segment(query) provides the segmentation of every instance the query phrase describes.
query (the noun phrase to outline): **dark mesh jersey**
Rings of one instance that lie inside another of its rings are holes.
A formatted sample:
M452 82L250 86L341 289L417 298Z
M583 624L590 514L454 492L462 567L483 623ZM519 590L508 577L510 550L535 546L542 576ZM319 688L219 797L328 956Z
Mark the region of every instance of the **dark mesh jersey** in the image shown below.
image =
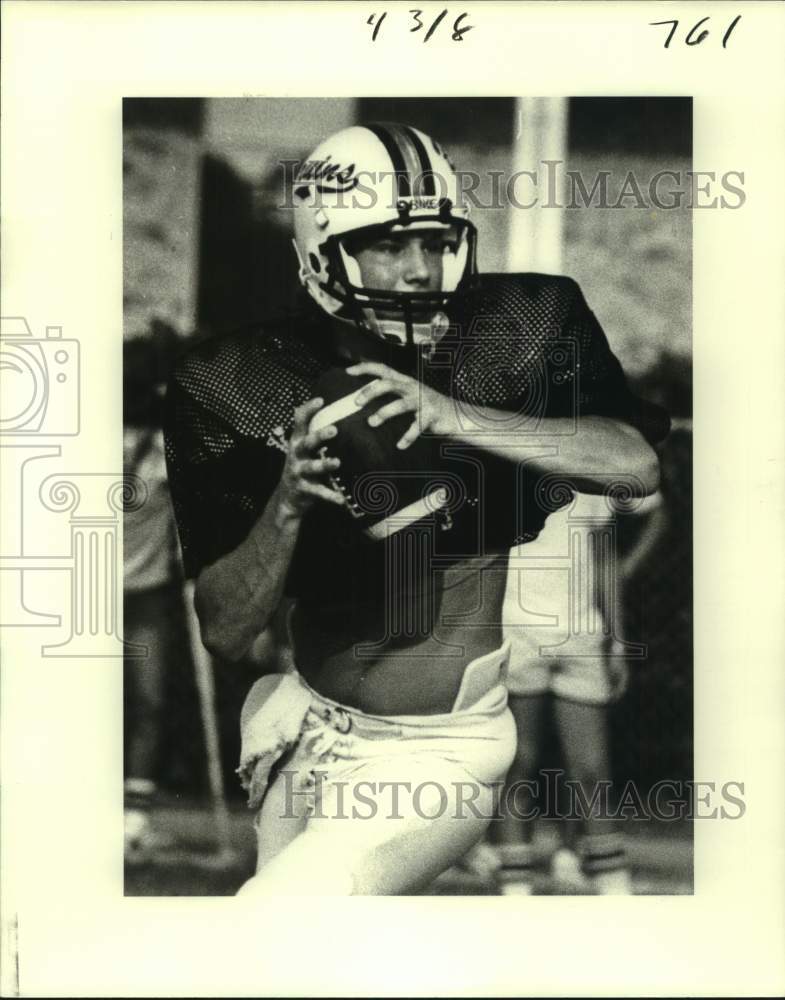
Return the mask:
M280 478L295 407L312 397L315 379L336 362L327 333L328 318L316 313L199 344L181 358L168 387L165 426L168 473L187 575L193 576L241 543L264 508ZM451 329L429 359L421 362L420 377L464 406L470 416L472 406L488 406L515 412L533 428L540 417L612 416L635 425L652 444L668 432L668 419L663 411L634 397L597 321L576 283L568 278L529 274L483 276L451 306ZM286 590L314 606L358 593L371 602L385 586L379 571L381 545L359 538L345 511L317 503L305 520ZM487 542L495 550L536 537L552 507L537 501L534 482L514 539L507 533Z

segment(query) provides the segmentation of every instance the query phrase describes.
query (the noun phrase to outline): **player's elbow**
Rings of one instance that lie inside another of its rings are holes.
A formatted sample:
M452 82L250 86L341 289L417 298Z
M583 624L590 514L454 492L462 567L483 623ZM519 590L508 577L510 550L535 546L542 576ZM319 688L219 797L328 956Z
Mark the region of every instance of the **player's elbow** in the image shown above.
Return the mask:
M251 643L238 642L236 637L216 627L201 625L201 632L202 643L211 655L219 659L231 662L237 662L243 658Z
M618 485L622 491L632 497L644 497L657 492L660 484L660 470L658 455L638 430L628 425L619 424L613 447L606 449L604 482L598 484L604 489L608 487L607 476L618 477Z
M231 613L231 602L216 599L216 595L212 592L208 573L204 572L197 580L194 595L194 605L199 623L202 644L212 656L230 662L236 662L243 658L252 644L255 634L241 626Z
M228 629L221 627L221 623L201 617L199 619L202 643L211 655L222 660L232 662L240 660L243 656L247 647L237 641L237 637Z
M640 496L648 496L657 492L660 485L660 465L657 453L648 443L642 440L640 449L639 466L637 477L641 484Z
M650 469L645 480L646 490L645 495L650 496L656 494L659 490L661 482L660 467L659 462L655 454L653 465Z
M645 497L658 491L660 480L659 459L655 451L639 431L631 425L598 417L596 425L602 433L592 440L592 448L586 450L592 467L602 471L598 477L587 472L586 479L588 483L581 481L576 487L584 492L606 492L610 487L631 497Z

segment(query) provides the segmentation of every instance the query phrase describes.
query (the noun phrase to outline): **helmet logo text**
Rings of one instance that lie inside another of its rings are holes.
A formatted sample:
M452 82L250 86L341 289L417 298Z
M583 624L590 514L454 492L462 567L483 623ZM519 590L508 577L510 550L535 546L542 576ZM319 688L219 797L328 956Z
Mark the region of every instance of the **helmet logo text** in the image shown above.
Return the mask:
M414 197L398 200L397 207L401 210L407 212L421 210L428 210L433 211L441 208L440 200L435 197L422 197L414 196Z
M299 197L307 197L310 186L321 193L341 193L353 190L358 185L358 179L355 175L355 164L351 163L346 166L332 162L329 154L325 159L310 159L303 162L295 177L295 194Z

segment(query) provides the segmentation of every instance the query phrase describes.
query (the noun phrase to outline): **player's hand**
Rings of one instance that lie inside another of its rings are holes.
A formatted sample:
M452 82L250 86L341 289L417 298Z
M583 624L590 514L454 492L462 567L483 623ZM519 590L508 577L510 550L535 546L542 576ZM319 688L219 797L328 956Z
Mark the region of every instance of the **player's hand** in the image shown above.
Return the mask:
M426 431L445 436L451 433L455 424L454 401L409 376L400 373L382 363L363 362L347 368L348 373L354 375L374 375L378 379L363 388L354 399L360 407L380 396L395 393L399 398L383 406L368 418L368 425L375 427L394 417L411 412L414 416L412 423L397 444L398 449L406 449L422 434Z
M336 435L336 429L332 424L311 432L310 424L314 416L324 405L324 399L316 398L306 402L295 410L293 427L289 440L287 456L279 487L279 511L284 519L300 519L317 498L340 506L345 502L342 496L328 485L327 477L340 467L339 458L322 456L318 452L324 444Z

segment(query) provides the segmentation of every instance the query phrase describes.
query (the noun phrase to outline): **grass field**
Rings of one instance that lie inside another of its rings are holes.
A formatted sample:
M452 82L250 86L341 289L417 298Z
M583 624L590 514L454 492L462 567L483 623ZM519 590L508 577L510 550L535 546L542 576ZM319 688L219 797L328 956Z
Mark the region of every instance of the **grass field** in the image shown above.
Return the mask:
M254 870L255 841L250 812L236 805L231 812L231 849L221 854L215 842L211 814L208 805L191 801L171 801L155 813L155 828L172 839L171 846L160 849L147 860L127 861L125 872L125 894L131 896L232 896ZM690 828L684 824L629 823L626 830L635 894L683 895L692 893L692 841ZM476 875L459 868L453 868L438 878L422 895L500 895L500 889L495 879ZM534 891L537 895L564 894L564 888L553 884L548 873L549 856L557 843L558 833L552 824L544 823L535 843L537 861Z

